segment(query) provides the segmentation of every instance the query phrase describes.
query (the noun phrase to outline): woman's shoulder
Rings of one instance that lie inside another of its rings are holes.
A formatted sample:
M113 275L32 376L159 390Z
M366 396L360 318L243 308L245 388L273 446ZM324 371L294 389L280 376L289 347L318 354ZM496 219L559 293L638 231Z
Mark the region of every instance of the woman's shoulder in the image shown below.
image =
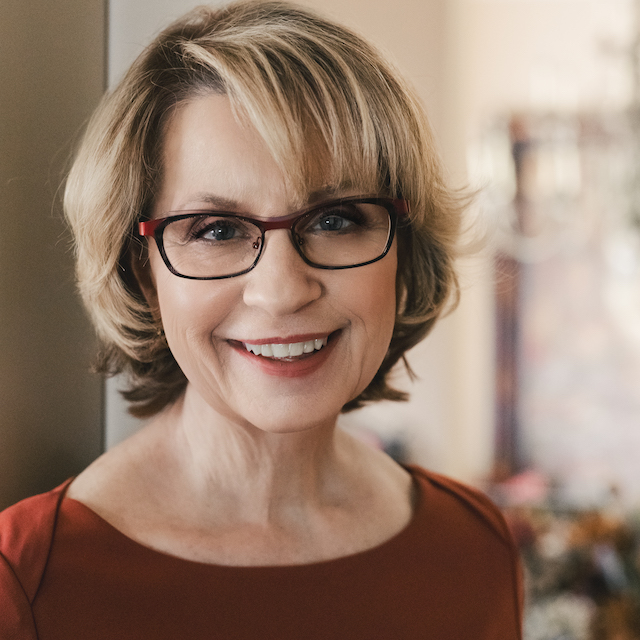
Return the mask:
M452 601L466 603L467 611L472 611L475 618L490 616L496 624L499 619L506 629L504 637L521 637L520 632L524 598L521 566L518 551L506 522L499 508L481 491L451 478L414 466L408 466L419 489L419 501L412 534L407 538L411 546L411 560L438 585L443 594L449 593ZM483 585L483 590L478 592L478 585Z
M24 586L27 595L34 594L37 587L38 574L42 572L51 544L60 503L71 480L68 480L60 486L48 492L27 498L0 512L0 557L4 563L8 565Z
M442 516L449 520L456 515L475 522L478 526L487 530L509 546L513 546L512 537L506 521L499 508L481 491L457 480L425 469L421 467L410 465L409 470L417 481L423 485L422 494L428 493L424 498L430 502L429 507L431 511L436 508L443 512Z
M59 507L70 479L54 490L28 498L0 512L0 638L36 638L31 609L31 605L35 597L44 571L51 546Z

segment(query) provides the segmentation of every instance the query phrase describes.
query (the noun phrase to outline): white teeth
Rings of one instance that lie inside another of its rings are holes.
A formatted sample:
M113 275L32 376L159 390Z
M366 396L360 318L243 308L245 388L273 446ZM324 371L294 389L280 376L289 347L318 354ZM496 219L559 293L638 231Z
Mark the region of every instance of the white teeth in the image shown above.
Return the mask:
M304 342L299 343L290 344L289 347L289 355L292 356L299 356L303 354L304 350Z
M299 356L303 354L311 353L315 350L319 350L327 344L328 337L296 343L282 344L267 344L257 345L248 343L244 343L245 348L256 355L260 355L265 357L282 358Z
M277 358L281 358L289 356L289 344L272 344L271 347L273 352L273 356ZM263 347L263 356L264 354L264 346L270 346L265 344Z

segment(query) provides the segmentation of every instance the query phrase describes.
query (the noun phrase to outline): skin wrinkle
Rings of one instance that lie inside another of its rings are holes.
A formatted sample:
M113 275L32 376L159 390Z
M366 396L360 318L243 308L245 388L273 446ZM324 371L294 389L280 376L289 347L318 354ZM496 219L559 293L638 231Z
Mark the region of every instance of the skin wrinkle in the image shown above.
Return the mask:
M197 431L186 426L197 421L197 415L190 414L181 420L177 429L177 436L185 445L193 463L190 467L194 481L203 484L205 494L215 487L219 487L222 479L229 474L236 476L238 484L242 484L245 478L236 471L246 465L251 466L258 475L265 479L261 486L266 507L263 511L243 510L243 505L236 502L233 493L229 493L231 502L242 512L243 521L266 524L279 521L279 505L286 507L285 515L292 510L305 510L309 508L308 499L300 500L298 488L286 478L282 481L278 480L278 461L286 457L286 450L292 448L291 435L274 440L257 443L260 435L251 424L246 424L238 434L237 425L229 421L219 431L227 431L229 437L213 437L213 433L203 430ZM315 471L327 456L328 450L333 448L333 438L327 438L324 431L316 430L316 438L304 437L304 456L295 455L298 472L307 476L307 484L318 485L319 479ZM212 467L207 453L213 446L223 449L218 458L224 462ZM264 455L265 446L269 451L269 455Z

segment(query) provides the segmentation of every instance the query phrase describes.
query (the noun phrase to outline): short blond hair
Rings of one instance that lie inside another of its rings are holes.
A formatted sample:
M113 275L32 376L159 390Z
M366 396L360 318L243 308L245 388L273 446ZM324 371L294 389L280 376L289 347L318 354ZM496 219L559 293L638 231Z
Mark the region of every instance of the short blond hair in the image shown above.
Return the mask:
M162 177L162 135L176 107L200 95L215 93L228 95L237 118L256 127L293 190L302 195L309 184L312 160L318 149L327 160L330 183L355 185L365 192L407 199L411 207L410 223L398 229L398 309L393 335L384 362L367 388L344 407L345 412L375 399L405 400L406 394L388 385L388 374L409 348L425 337L448 303L457 301L458 286L453 264L460 227L462 206L459 199L446 187L429 126L420 102L394 69L367 42L349 30L300 7L283 2L239 2L220 9L198 7L167 28L142 53L113 92L106 95L89 124L67 181L64 202L66 215L75 237L79 289L103 346L97 369L108 374L126 372L131 385L124 394L134 415L149 416L171 403L184 391L187 381L173 358L132 272L131 258L145 250L136 233L137 222L149 214Z

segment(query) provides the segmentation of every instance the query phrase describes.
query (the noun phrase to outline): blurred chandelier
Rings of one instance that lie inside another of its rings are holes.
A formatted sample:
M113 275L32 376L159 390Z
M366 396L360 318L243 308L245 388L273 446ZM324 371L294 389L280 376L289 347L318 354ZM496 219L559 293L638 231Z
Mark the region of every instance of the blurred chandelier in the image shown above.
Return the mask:
M470 150L470 168L474 183L483 185L478 194L478 205L493 222L498 252L520 265L533 264L555 258L569 258L590 255L589 259L598 261L601 275L599 295L618 329L640 350L640 93L625 111L575 114L523 113L495 119L485 130L478 144Z
M621 275L631 276L640 270L640 0L629 0L623 13L611 3L610 10L624 16L630 28L626 35L598 42L608 69L619 72L616 77L624 77L626 108L592 111L532 111L495 118L484 130L478 141L469 151L469 171L473 183L480 186L478 202L484 212L494 217L500 251L522 263L538 262L563 251L570 251L586 243L599 244L608 268Z

